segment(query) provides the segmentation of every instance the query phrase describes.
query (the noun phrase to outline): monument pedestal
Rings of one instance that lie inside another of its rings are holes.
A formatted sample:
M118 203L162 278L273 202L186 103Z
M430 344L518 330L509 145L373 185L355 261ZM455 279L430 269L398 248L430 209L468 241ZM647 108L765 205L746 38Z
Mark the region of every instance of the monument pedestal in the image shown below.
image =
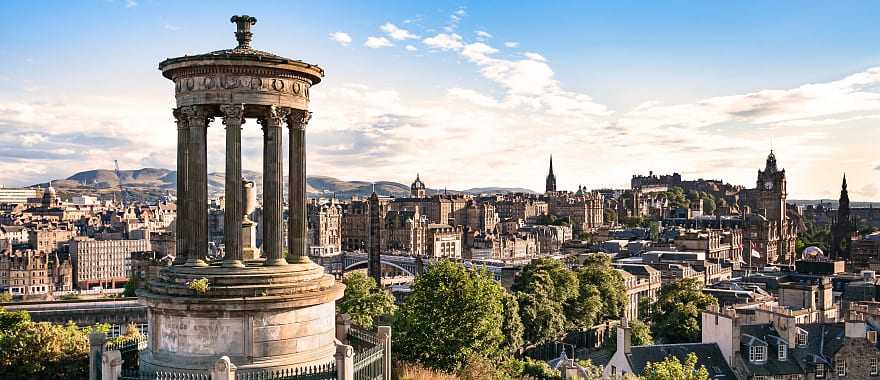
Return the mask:
M210 370L220 356L228 356L241 373L256 370L275 370L329 363L335 352L335 301L343 295L344 286L336 282L332 276L324 274L323 268L314 264L296 264L276 267L266 266L235 268L212 266L207 268L167 267L138 294L148 307L150 327L149 349L142 353L140 364L142 371L204 372ZM209 289L201 295L188 287L186 283L204 278L208 279Z

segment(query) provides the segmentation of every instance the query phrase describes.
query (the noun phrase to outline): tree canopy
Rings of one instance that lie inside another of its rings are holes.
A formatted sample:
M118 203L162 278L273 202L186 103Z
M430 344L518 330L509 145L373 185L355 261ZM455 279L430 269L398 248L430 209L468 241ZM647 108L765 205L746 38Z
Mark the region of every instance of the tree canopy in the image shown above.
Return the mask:
M593 286L597 291L603 306L593 322L609 319L616 319L622 315L626 300L626 288L623 275L611 266L611 258L603 254L595 254L588 257L577 273L579 286L579 297L589 297L591 292L589 287ZM580 327L590 327L592 324Z
M491 359L501 357L505 350L503 346L505 339L502 329L504 314L502 301L504 289L484 270L472 270L446 259L427 268L426 272L416 278L412 286L412 291L398 311L394 324L395 354L402 360L423 365L434 369L451 372L460 369L470 357L477 356Z
M519 313L524 329L524 339L527 344L538 344L555 339L565 331L566 325L566 320L580 320L585 317L579 315L572 317L572 312L579 313L588 308L580 305L574 306L570 303L578 298L579 289L576 275L561 262L553 259L540 258L534 260L524 267L514 282L511 290L515 292L519 305Z
M343 297L337 304L340 312L349 315L355 324L368 328L373 326L376 318L383 315L392 314L396 309L393 298L391 295L378 287L374 279L368 276L361 271L357 271L344 278L343 282L346 286L345 292Z
M661 286L656 301L651 305L650 320L652 324L654 337L665 343L682 343L699 341L701 337L700 316L702 311L711 305L717 304L717 300L713 297L702 292L702 283L696 279L691 278L676 281Z
M640 379L647 380L708 380L709 376L708 372L704 366L697 367L697 356L693 353L689 353L683 362L672 356L665 358L664 361L656 363L648 363Z

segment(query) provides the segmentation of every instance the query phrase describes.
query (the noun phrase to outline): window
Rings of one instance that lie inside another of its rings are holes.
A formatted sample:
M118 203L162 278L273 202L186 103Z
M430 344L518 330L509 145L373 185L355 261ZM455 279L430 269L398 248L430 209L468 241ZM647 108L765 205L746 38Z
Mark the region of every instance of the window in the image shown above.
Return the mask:
M874 330L870 331L867 331L867 339L872 343L877 343L877 331L872 331Z
M825 376L825 365L822 363L817 363L816 366L816 370L815 377L818 378L824 378Z
M783 361L787 360L787 345L781 342L778 346L778 360Z
M846 375L846 360L844 359L840 359L836 360L836 370L838 377L842 377Z
M797 345L803 347L807 346L807 333L802 331L797 334Z
M873 375L877 375L878 373L878 358L874 357L870 359L870 374Z
M766 354L767 346L760 345L750 346L749 357L750 362L760 362L766 360Z

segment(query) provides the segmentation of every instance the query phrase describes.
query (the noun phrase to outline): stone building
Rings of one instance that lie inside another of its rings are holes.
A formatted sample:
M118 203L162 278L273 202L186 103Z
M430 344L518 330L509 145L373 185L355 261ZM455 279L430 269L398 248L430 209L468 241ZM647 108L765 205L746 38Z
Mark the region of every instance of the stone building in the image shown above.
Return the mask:
M384 219L385 226L382 230L382 246L384 251L398 252L413 255L423 256L427 254L428 246L428 242L427 238L429 223L426 216L420 214L418 208L411 210L392 210L387 212Z
M560 218L568 218L571 223L572 228L575 235L579 235L583 233L593 232L604 224L604 198L602 194L596 191L590 192L580 188L577 192L573 194L569 192L557 192L552 195L548 196L549 213Z
M499 219L495 206L493 204L486 202L479 202L472 200L468 202L466 211L467 213L467 222L466 227L473 231L479 231L485 233L490 233L494 232Z
M797 234L797 226L788 214L786 205L787 193L785 170L777 167L775 154L771 151L767 158L764 170L758 170L756 189L743 190L744 202L747 206L744 218L743 245L750 253L745 260L750 267L759 267L771 264L793 265L796 254L795 250Z
M28 231L28 241L32 249L43 252L55 252L64 244L71 240L76 236L76 232L71 224L65 223L60 223L56 225L50 225L40 226Z
M441 224L429 224L427 229L426 240L427 247L426 252L427 256L437 258L441 257L454 258L461 258L462 254L462 231L460 228Z
M342 252L342 207L333 200L326 203L320 203L315 200L308 205L309 256L321 256L336 255Z
M14 295L27 296L44 294L55 291L49 267L49 257L47 253L30 249L22 250L8 249L0 254L0 293L7 292Z
M699 252L705 252L708 259L717 260L738 261L742 256L742 231L739 229L703 229L699 230L685 230L676 237L673 243L676 248L680 251Z
M366 251L369 238L369 204L367 200L352 200L351 202L342 205L341 228L341 240L342 250L347 251L356 251L361 250ZM385 197L379 197L380 210L380 217L383 219L388 210L392 199Z
M78 289L87 290L94 286L100 286L106 288L116 288L125 283L131 275L132 268L131 259L133 252L151 251L149 240L96 240L87 238L71 240L69 250L72 264L74 281Z
M636 320L640 319L639 310L639 306L643 299L652 301L656 299L657 292L662 285L662 279L661 272L648 265L634 264L614 264L614 268L624 273L624 280L626 287L626 302L624 306L624 317L628 320Z
M852 236L855 231L854 225L850 211L850 204L848 194L846 179L844 174L841 189L836 217L832 228L831 255L832 259L847 260L850 258L852 251Z
M507 197L503 200L495 202L496 211L501 220L517 220L534 221L537 217L549 214L549 207L547 202L531 198L517 196L513 196Z

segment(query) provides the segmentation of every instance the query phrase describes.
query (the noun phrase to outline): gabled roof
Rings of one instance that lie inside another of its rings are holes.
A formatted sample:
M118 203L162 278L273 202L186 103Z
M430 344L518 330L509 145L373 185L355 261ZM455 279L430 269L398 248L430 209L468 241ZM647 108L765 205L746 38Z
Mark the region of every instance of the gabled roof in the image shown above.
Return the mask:
M726 362L717 344L715 343L689 343L685 344L675 344L636 346L631 347L631 353L626 356L634 373L642 374L649 362L662 362L667 357L672 356L683 362L690 353L694 353L698 359L697 366L704 366L707 370L711 379L728 379L732 380L736 379L735 375Z

